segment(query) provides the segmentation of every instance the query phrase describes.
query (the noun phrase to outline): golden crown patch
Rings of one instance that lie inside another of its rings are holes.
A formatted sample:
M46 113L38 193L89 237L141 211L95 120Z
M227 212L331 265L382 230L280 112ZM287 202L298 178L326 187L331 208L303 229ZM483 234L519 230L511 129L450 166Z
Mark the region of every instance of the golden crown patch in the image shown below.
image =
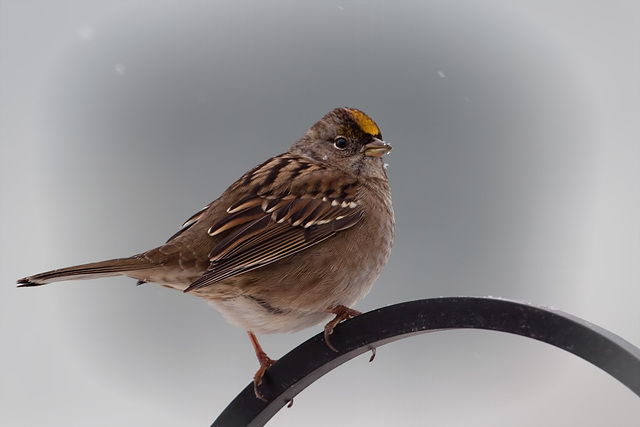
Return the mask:
M362 130L368 134L373 135L377 135L381 133L374 121L361 111L356 109L352 109L348 108L348 110L358 125Z

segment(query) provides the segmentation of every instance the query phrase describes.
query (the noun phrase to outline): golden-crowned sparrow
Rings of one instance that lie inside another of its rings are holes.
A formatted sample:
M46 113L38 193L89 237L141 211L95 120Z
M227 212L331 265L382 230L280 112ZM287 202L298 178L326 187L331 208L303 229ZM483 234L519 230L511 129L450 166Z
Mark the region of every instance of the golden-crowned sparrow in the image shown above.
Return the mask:
M248 332L261 366L254 378L256 396L266 369L274 363L261 348L254 333L294 332L333 318L325 327L325 340L335 350L328 339L337 323L361 313L349 308L367 294L388 259L394 238L394 220L389 187L382 156L390 151L374 121L357 109L339 108L330 112L308 130L287 152L269 159L246 173L213 202L187 220L179 231L161 246L133 256L59 269L19 279L20 286L36 286L58 281L125 275L137 279L138 283L153 282L204 298L227 319Z

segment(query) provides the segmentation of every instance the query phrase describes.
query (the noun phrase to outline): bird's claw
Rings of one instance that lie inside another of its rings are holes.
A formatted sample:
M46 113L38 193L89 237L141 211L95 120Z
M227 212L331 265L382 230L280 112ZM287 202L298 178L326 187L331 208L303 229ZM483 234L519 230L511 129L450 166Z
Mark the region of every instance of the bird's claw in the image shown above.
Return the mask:
M325 325L324 332L324 338L326 343L329 348L338 353L338 351L331 343L329 337L333 332L335 327L341 322L352 318L361 315L362 313L356 310L347 307L342 305L337 305L339 306L334 307L329 310L330 313L335 314L335 318Z

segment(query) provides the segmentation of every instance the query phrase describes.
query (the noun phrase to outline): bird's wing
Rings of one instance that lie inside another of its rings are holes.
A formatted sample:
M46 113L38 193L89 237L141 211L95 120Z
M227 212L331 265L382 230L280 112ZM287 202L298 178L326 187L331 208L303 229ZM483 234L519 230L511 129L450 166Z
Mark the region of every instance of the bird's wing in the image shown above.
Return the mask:
M298 183L294 180L286 186L282 186L275 191L272 186L268 191L258 191L242 198L227 209L227 214L212 225L207 232L212 236L228 233L213 249L209 255L211 264L203 276L191 284L184 292L188 292L263 266L279 260L310 247L356 224L364 216L364 209L356 202L359 185L358 179L335 172L329 173L325 169L304 174L304 183Z
M203 218L213 203L212 202L193 215L183 223L179 230L168 239L166 243L167 243L179 236Z

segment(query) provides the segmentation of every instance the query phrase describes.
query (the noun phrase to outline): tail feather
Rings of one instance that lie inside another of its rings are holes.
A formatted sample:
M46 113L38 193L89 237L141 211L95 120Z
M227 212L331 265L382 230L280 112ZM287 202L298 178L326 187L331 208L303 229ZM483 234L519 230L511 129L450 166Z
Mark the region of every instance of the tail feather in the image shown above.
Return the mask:
M74 280L89 279L121 275L130 272L156 267L155 265L143 259L135 257L130 257L91 263L58 269L26 277L18 280L18 287L25 287L38 286L54 282L69 280Z

